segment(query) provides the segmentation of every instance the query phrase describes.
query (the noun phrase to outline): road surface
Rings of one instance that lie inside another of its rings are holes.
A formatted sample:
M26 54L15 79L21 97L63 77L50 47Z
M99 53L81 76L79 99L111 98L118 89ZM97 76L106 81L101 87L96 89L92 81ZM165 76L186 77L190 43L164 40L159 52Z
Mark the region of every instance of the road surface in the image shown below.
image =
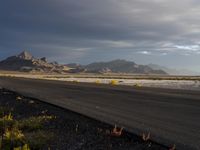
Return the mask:
M200 91L178 90L138 87L118 86L79 83L74 83L58 81L54 81L31 79L8 77L0 77L0 87L2 87L19 93L29 97L33 97L41 100L76 112L88 116L92 118L112 124L116 124L120 126L124 126L128 130L141 136L142 132L151 133L151 139L165 145L171 145L176 144L178 150L200 150Z

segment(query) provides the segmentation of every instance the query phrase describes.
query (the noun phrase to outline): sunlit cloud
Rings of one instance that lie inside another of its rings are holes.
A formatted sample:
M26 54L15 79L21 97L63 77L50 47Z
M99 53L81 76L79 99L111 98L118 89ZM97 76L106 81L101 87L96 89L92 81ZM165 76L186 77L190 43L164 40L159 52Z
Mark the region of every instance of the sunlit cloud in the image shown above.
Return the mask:
M101 41L99 42L103 45L106 45L107 47L120 48L127 48L134 47L134 44L130 42L124 41Z
M200 51L200 46L198 45L187 45L185 46L179 45L174 46L179 49L191 51Z
M152 53L149 51L140 51L136 53L147 55L151 55Z

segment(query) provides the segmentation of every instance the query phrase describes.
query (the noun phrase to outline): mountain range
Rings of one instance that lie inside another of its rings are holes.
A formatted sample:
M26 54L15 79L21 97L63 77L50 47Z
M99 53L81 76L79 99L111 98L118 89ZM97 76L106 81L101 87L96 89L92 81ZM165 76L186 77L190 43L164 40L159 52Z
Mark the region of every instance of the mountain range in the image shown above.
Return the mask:
M49 63L45 57L40 58L36 58L32 56L29 52L25 51L24 51L18 55L9 57L6 59L0 62L0 70L16 71L29 72L55 72L59 73L66 72L70 69L68 67L61 65L55 62Z
M110 73L108 72L119 73L142 74L167 74L167 73L160 69L153 69L150 67L146 65L139 65L134 62L130 61L129 61L118 59L115 60L107 62L98 62L89 64L84 67L87 71L87 72L102 73Z
M63 65L56 62L48 62L46 58L44 57L40 58L36 58L32 56L29 52L25 51L24 51L18 55L9 57L2 61L0 61L0 70L17 71L30 72L34 72L55 73L79 73L83 72L92 73L120 73L141 74L163 74L161 75L167 74L166 72L161 69L163 68L155 69L150 66L146 65L140 65L135 63L135 62L123 60L119 59L107 62L97 62L86 65L81 65L72 63L72 64Z

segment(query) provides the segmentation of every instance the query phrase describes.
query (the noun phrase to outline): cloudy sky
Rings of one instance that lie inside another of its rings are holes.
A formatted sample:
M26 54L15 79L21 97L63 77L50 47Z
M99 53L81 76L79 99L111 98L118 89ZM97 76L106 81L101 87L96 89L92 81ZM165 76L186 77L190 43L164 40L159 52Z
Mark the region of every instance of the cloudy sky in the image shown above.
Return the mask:
M168 66L174 68L185 68L193 70L200 71L200 0L1 0L0 5L0 60L8 56L16 54L23 50L27 50L39 57L45 56L51 60L55 60L61 63L77 62L86 64L95 61L105 61L119 58L134 61L141 64L153 63Z

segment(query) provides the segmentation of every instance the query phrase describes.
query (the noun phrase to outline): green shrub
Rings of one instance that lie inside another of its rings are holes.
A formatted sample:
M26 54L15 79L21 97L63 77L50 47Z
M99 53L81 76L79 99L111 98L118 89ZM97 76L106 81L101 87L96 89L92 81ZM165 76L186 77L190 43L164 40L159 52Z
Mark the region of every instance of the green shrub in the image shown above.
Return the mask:
M39 131L34 132L30 133L25 133L26 138L25 140L27 144L28 142L28 146L29 145L31 149L40 149L46 145L46 143L48 143L51 139L52 141L53 135L52 133L51 133L39 130Z

